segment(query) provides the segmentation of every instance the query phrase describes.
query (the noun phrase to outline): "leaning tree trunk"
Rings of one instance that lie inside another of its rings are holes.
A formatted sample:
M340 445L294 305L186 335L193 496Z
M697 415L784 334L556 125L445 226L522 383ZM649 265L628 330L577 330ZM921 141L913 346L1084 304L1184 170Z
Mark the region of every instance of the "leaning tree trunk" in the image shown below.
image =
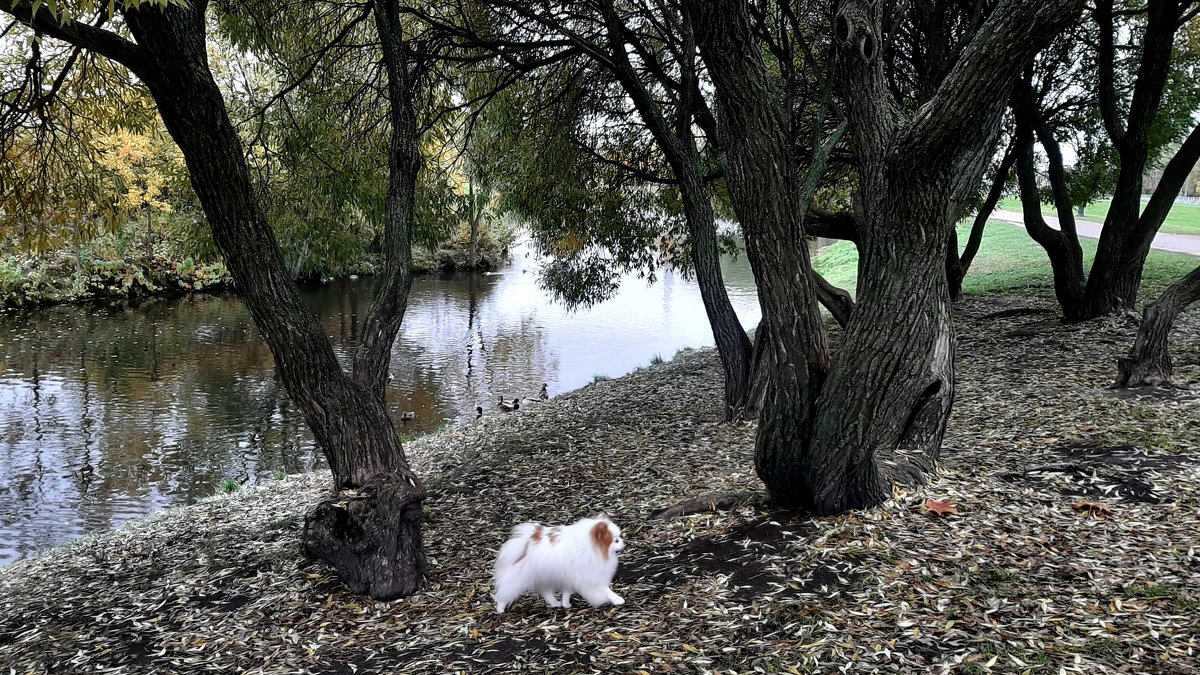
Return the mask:
M946 259L946 270L951 299L955 302L961 301L963 296L963 282L980 248L985 227L996 206L1003 195L1004 187L1016 157L1013 146L1009 145L1002 160L995 173L989 191L974 218L967 242L960 256L958 248L957 228L951 228Z
M288 275L277 240L253 194L240 142L208 66L205 36L204 1L186 7L175 5L127 10L124 17L146 60L136 71L150 89L166 127L183 152L192 182L218 246L248 308L273 355L287 391L303 413L330 465L335 497L322 502L307 520L328 523L323 535L306 532L305 550L331 562L350 589L382 600L413 593L425 569L420 530L421 505L426 490L409 467L376 383L387 379L383 371L352 379L342 370L317 319L306 309Z
M1200 299L1200 267L1196 267L1191 273L1169 286L1156 301L1145 308L1136 340L1128 355L1118 359L1118 376L1113 388L1133 388L1145 386L1166 387L1171 386L1172 366L1169 350L1168 337L1174 322L1180 313L1190 305Z
M1067 203L1065 220L1060 218L1060 229L1056 230L1050 227L1041 214L1041 199L1036 175L1035 132L1041 121L1033 104L1031 83L1026 81L1018 85L1013 97L1013 109L1016 119L1015 148L1016 168L1025 228L1030 237L1044 249L1051 264L1055 295L1066 320L1071 321L1085 312L1084 295L1087 280L1084 272L1082 248L1073 226L1073 216ZM1057 205L1065 204L1067 197L1061 154L1056 140L1047 131L1041 136L1050 164L1049 179ZM1057 206L1061 218L1064 210Z
M692 130L693 109L700 104L693 98L699 92L694 61L694 40L691 23L685 16L682 25L684 48L681 55L681 96L675 112L676 120L674 134L666 117L635 71L628 57L623 26L612 4L603 4L607 42L611 56L610 68L629 96L678 180L694 272L722 366L724 379L724 416L726 420L753 419L759 413L752 368L755 359L755 351L733 308L722 276L714 210L711 197L704 183L702 159Z
M385 599L414 593L426 566L420 526L424 493L416 482L407 480L411 474L389 418L385 431L395 446L379 458L385 461L362 482L337 489L306 517L303 539L305 554L336 569L351 588ZM373 11L388 81L389 112L392 136L389 151L389 176L383 244L386 263L385 274L365 323L362 340L354 354L352 377L383 407L391 350L404 317L411 284L411 237L417 175L421 165L407 51L400 23L400 12L397 0L376 0Z
M808 207L795 188L798 172L783 139L787 137L746 4L735 0L690 0L684 4L697 19L700 46L716 87L731 200L744 229L762 303L771 327L776 367L760 418L756 449L757 472L774 498L825 514L873 505L890 497L892 479L916 479L936 460L953 398L953 337L944 264L948 234L967 197L980 180L998 130L1005 99L1018 73L1079 8L1078 0L1009 0L998 5L931 99L909 119L891 99L881 63L879 3L869 0L842 0L834 29L843 46L838 80L844 83L859 162L860 194L864 209L859 297L835 361L830 363L806 256L794 254L805 233L797 215ZM822 170L819 153L809 172Z
M694 271L701 296L722 364L724 379L725 420L753 420L758 414L758 402L755 398L752 366L755 350L739 320L729 299L721 269L715 223L710 197L705 189L694 164L681 172L686 177L681 182L681 188L686 183L690 187L681 190L684 198L688 234Z

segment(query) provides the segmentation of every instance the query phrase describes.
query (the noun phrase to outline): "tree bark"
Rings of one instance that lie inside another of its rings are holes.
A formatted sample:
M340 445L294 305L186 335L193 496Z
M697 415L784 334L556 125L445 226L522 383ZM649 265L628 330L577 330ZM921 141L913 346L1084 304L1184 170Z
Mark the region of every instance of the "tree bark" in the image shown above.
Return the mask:
M754 419L758 405L753 398L752 368L754 349L733 308L722 276L714 210L704 179L703 162L692 130L693 110L699 103L692 98L697 92L692 23L685 13L681 20L685 47L682 51L680 64L682 93L675 110L676 123L673 133L665 115L638 77L629 60L622 26L611 3L604 3L609 66L631 100L674 173L679 184L695 276L723 369L725 420Z
M916 481L936 462L954 396L954 341L944 264L948 234L983 174L994 145L1005 103L1019 73L1032 62L1034 55L1074 18L1082 3L1075 0L1011 0L999 3L929 99L910 117L899 111L890 97L878 55L881 33L877 2L843 0L835 19L835 30L841 44L839 81L844 85L860 168L859 192L866 222L857 308L820 397L810 456L809 480L818 504L843 509L888 499L892 480Z
M1131 189L1121 193L1125 201L1133 201L1133 209L1124 206L1116 215L1109 211L1086 288L1086 309L1073 319L1079 321L1120 311L1131 310L1135 304L1146 260L1151 250L1153 240L1169 213L1191 170L1200 159L1200 125L1196 125L1165 168L1161 178L1144 210L1141 205L1141 172L1137 175L1136 198L1127 196L1136 191ZM1113 206L1117 203L1118 193L1114 192ZM1122 175L1126 158L1122 154Z
M203 1L194 1L187 7L176 5L125 10L125 20L145 60L138 72L153 96L166 127L184 155L192 182L219 248L249 310L272 353L289 395L296 401L328 461L333 478L334 496L318 505L306 520L305 552L332 563L351 590L384 600L414 592L426 566L421 544L420 517L425 488L406 463L404 453L385 408L380 387L372 383L387 379L385 371L366 373L381 365L378 358L355 369L362 376L351 378L341 368L319 323L303 304L288 276L277 240L254 196L242 149L208 65ZM382 329L373 338L380 343L388 340Z
M808 447L816 400L829 368L827 338L820 317L802 221L807 205L799 203L799 177L787 144L787 120L778 104L752 32L752 23L746 3L730 0L711 2L691 0L684 5L695 23L699 47L715 83L719 125L718 140L726 155L726 176L731 200L746 237L747 253L756 277L759 298L770 337L772 373L760 415L755 454L756 469L771 495L783 501L814 506L817 511L829 511L810 496L813 492L795 484L806 480L803 456Z
M1055 295L1066 319L1083 314L1084 309L1084 294L1087 279L1084 272L1082 248L1072 227L1056 230L1048 225L1041 213L1041 198L1036 179L1035 128L1042 123L1033 101L1030 81L1026 79L1017 88L1011 101L1016 121L1015 147L1016 165L1023 219L1026 231L1045 251L1051 264ZM1042 137L1051 145L1045 149L1053 166L1058 159L1057 170L1050 173L1051 188L1058 196L1067 190L1061 169L1061 154L1052 136L1047 134ZM1025 78L1032 76L1027 72Z
M1137 337L1128 355L1118 359L1118 375L1113 388L1133 388L1145 386L1171 387L1172 367L1168 342L1169 333L1178 315L1191 304L1200 299L1200 266L1167 288L1157 300L1144 309Z
M838 325L844 328L848 324L855 305L854 300L847 291L835 286L814 270L813 279L819 302L828 310Z
M996 137L1005 100L1018 72L1030 62L1037 50L1071 19L1079 1L1010 0L999 5L930 100L908 119L891 98L879 58L880 18L873 0L842 0L834 28L841 44L839 81L844 83L859 166L863 222L858 237L861 259L858 301L836 358L831 364L807 257L801 254L805 228L794 214L805 212L796 165L784 143L784 126L746 3L735 0L688 0L685 5L696 19L700 48L714 80L731 202L746 233L748 252L771 333L775 368L760 418L755 457L757 472L774 498L825 514L874 505L890 497L892 480L915 480L936 461L953 397L953 336L944 263L949 232L971 191L978 185ZM821 170L819 162L809 169L808 180Z

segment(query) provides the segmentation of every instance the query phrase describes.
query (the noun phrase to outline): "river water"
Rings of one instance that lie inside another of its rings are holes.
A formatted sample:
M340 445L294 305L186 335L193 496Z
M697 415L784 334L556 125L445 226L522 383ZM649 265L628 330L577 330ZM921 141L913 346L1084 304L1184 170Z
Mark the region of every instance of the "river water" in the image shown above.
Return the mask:
M319 467L324 461L298 411L288 400L275 374L272 358L238 297L197 295L189 298L153 299L134 305L68 305L0 314L0 566L86 534L105 531L168 506L186 504L214 493L225 479L250 484L272 480L276 472L294 473ZM518 245L511 265L497 274L417 277L401 333L393 349L389 398L393 414L411 410L417 416L400 430L409 435L474 419L477 404L495 415L497 397L535 397L544 382L553 395L586 385L597 375L619 376L647 363L657 354L669 360L679 348L713 344L695 282L665 271L653 285L634 277L623 279L618 296L592 308L569 312L537 286L537 257ZM355 342L371 303L372 281L364 277L303 289L307 303L321 320L341 359ZM723 260L731 300L744 324L751 327L760 317L752 276L744 257Z

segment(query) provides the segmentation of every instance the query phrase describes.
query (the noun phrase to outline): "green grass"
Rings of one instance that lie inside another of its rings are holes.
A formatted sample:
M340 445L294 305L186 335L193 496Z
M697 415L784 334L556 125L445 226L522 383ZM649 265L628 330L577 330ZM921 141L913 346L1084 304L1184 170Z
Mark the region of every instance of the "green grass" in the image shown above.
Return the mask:
M1151 582L1127 586L1123 591L1126 598L1139 598L1151 600L1161 600L1166 602L1168 606L1177 611L1185 611L1190 612L1200 608L1200 600L1195 599L1186 592L1171 584L1159 584Z
M1175 234L1200 235L1200 204L1175 204L1166 218L1160 230L1161 232ZM1103 200L1091 204L1086 207L1082 220L1102 223L1106 217L1110 204L1110 200ZM1008 197L1000 201L998 208L1007 210L1021 212L1021 207L1019 199L1012 197ZM1051 206L1042 204L1042 213L1049 215L1055 215L1055 209Z
M995 293L1021 295L1048 295L1053 293L1051 269L1045 251L1030 238L1023 228L1010 224L992 221L985 230L982 245L964 281L964 292L973 295ZM1141 298L1155 298L1166 286L1193 270L1200 262L1198 257L1179 253L1152 251L1147 260L1143 280ZM814 260L814 267L831 282L854 293L857 277L857 249L852 242L839 242L824 249ZM1081 239L1087 266L1095 255L1096 240ZM964 240L969 231L969 223L959 226L960 241Z
M238 490L241 486L235 479L226 477L219 485L219 492L226 494L229 494Z

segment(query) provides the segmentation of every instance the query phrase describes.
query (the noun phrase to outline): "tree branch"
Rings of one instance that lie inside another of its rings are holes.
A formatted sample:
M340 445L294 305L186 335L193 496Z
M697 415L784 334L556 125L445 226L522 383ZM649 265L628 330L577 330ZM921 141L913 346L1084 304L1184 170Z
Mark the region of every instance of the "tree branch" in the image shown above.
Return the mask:
M1099 105L1105 129L1114 145L1120 147L1124 142L1126 130L1116 111L1116 97L1114 80L1115 60L1113 8L1113 0L1098 0L1093 15L1099 29L1099 41L1097 46L1098 58L1098 69Z
M811 273L813 278L819 302L829 311L839 326L845 327L849 321L855 306L854 301L848 292L832 284L814 269Z
M14 3L0 2L0 10L9 14L22 23L45 34L73 45L87 49L104 56L123 65L140 77L144 76L147 65L142 51L137 44L114 33L76 20L71 20L61 23L42 2L36 2L37 8L35 15L35 0L18 0Z
M964 275L969 269L981 245L982 237L986 224L997 203L1003 195L1004 188L1016 158L1013 144L1010 143L997 170L992 185L974 220L967 242L959 259L959 264Z
M860 242L861 223L858 217L853 213L845 211L833 211L810 205L806 214L804 228L807 235L817 237Z
M1030 61L1046 38L1065 29L1076 16L1081 4L1080 0L1007 0L998 5L930 100L920 107L899 142L897 153L917 154L926 161L937 162L947 153L956 152L971 139L989 131L993 126L983 121L1000 112L1020 74L1022 65Z
M1143 238L1151 236L1159 229L1174 204L1175 199L1191 171L1200 159L1200 123L1190 133L1176 153L1167 164L1157 185L1138 221L1137 231Z

